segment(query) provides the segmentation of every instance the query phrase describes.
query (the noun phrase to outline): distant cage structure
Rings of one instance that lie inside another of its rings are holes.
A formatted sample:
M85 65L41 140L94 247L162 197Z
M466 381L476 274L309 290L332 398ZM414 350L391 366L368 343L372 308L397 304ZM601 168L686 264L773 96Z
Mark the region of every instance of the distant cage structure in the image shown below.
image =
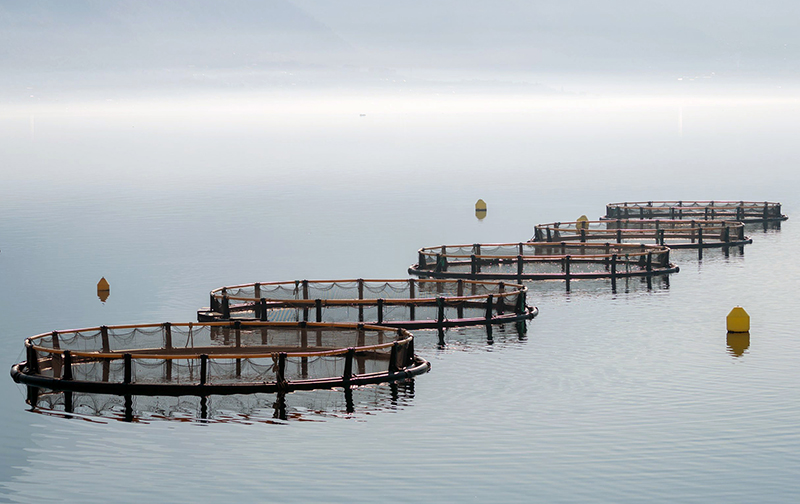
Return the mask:
M449 245L421 248L418 252L418 262L409 268L408 273L422 277L446 278L525 280L565 280L568 288L572 280L609 278L613 281L623 277L649 277L677 272L679 268L669 261L670 248L659 245L645 245L606 243L568 243L563 241L559 243L528 242L493 244Z
M711 220L610 219L597 221L558 222L535 225L532 241L539 242L579 242L648 243L665 246L675 249L693 248L691 249L737 246L753 243L751 239L745 235L744 223L737 221Z
M433 328L514 322L534 318L538 313L538 309L527 305L527 288L520 284L491 281L410 278L406 279L388 279L296 280L292 281L243 284L218 288L211 291L209 308L198 311L198 320L228 320L233 319L275 321L355 322L406 328Z
M358 324L277 323L231 321L227 322L108 326L50 332L25 339L26 361L13 365L11 375L16 382L29 385L29 394L38 387L67 391L122 395L204 396L259 392L280 393L309 389L356 386L365 384L398 381L429 371L430 363L414 355L414 338L407 330Z
M781 204L776 202L732 201L648 201L646 202L631 202L611 203L606 206L606 213L603 219L633 219L706 220L733 220L745 223L781 222L789 218L781 212Z

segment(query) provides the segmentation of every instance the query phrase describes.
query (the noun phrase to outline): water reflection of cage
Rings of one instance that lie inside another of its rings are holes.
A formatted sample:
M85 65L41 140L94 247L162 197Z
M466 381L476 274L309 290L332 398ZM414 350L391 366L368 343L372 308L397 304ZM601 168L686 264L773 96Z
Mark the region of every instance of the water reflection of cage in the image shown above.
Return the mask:
M730 201L648 201L646 202L629 202L613 203L606 205L606 215L601 219L643 219L698 220L734 220L745 223L780 222L789 218L781 213L781 204L776 202Z
M624 244L562 243L527 242L496 244L450 245L423 248L418 251L418 262L409 268L409 273L422 277L449 278L522 280L565 280L568 289L571 280L609 278L614 283L617 278L638 276L649 277L676 272L680 269L669 261L669 248L664 246Z
M651 243L676 249L681 248L705 248L739 246L752 243L751 239L744 234L744 224L738 221L708 220L611 219L598 221L557 222L536 225L532 241L541 242L574 242Z
M313 420L328 417L348 416L400 409L411 404L414 397L414 379L409 379L393 383L341 389L322 389L289 393L265 394L261 393L205 396L143 396L85 393L34 388L28 399L32 411L45 415L118 420L132 422L171 421L206 421L230 423L271 423L298 420Z
M232 321L211 323L161 324L99 327L48 333L25 339L27 361L13 365L11 374L16 382L49 389L127 395L220 395L259 392L286 392L319 388L344 387L401 380L426 372L430 366L428 362L414 355L413 336L406 330L359 324L274 323Z
M429 328L512 322L533 318L539 310L526 304L527 288L521 284L487 281L429 279L412 279L397 280L300 280L281 282L255 283L223 287L210 291L210 307L197 312L200 321L237 319L250 320L309 321L337 323L350 322L364 322L392 327L417 328Z

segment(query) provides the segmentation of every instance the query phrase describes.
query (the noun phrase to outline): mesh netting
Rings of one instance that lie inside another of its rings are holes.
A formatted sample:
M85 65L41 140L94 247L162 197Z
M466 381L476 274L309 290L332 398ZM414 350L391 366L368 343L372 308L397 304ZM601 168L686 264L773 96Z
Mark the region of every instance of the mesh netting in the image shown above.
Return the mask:
M520 284L482 281L429 279L373 280L347 280L276 282L263 284L258 283L219 288L211 292L211 309L198 312L199 319L215 320L310 321L333 323L359 322L412 327L423 327L445 324L459 324L482 323L488 315L491 322L507 321L515 315L519 318L529 318L536 314L526 306L526 287Z

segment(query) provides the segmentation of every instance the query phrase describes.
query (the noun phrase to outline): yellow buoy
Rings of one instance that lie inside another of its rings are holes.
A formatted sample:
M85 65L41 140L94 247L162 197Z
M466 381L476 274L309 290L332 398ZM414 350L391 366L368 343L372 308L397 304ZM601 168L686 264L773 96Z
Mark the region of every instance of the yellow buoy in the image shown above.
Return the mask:
M103 276L97 284L97 295L99 299L103 302L107 300L110 294L110 286L106 279Z
M750 331L750 318L746 311L741 306L735 306L727 316L727 328L728 332L739 333L745 333Z
M589 220L587 216L586 215L582 215L577 219L576 224L576 230L580 231L582 229L586 229L588 230L589 225L588 220Z
M475 212L477 219L481 220L486 217L487 210L487 206L484 200L478 199L475 205Z

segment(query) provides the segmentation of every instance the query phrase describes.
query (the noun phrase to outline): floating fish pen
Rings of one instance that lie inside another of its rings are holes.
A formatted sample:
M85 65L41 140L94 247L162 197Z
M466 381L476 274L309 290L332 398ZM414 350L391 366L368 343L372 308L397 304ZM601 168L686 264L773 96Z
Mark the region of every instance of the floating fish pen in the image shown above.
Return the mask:
M571 280L610 278L614 284L616 278L631 277L649 277L676 272L680 269L669 260L669 247L657 245L568 243L519 242L521 243L455 245L422 248L418 252L418 263L411 266L407 272L422 277L475 279L524 280L566 280L568 290Z
M695 249L738 246L752 243L752 239L745 235L744 223L737 221L711 220L670 220L648 219L618 219L614 220L561 222L535 225L532 241L539 242L573 242L650 243L658 245L665 245L673 249Z
M321 388L346 387L403 380L428 371L431 364L414 355L413 336L407 330L356 324L278 323L232 321L226 322L113 326L61 331L38 335L25 340L26 361L12 366L11 375L16 382L28 385L30 395L41 387L55 390L120 395L201 396L251 393L255 392L280 393Z
M217 288L210 292L210 308L198 310L198 320L203 321L232 319L270 321L309 321L333 323L355 322L402 328L433 328L514 322L534 318L539 310L526 304L527 289L524 285L511 283L467 280L413 279L381 280L349 279L345 280L302 280L246 284Z
M781 213L781 204L773 202L731 201L649 201L647 202L631 202L613 203L606 205L606 215L602 219L638 219L701 220L732 220L747 223L781 222L789 218Z

